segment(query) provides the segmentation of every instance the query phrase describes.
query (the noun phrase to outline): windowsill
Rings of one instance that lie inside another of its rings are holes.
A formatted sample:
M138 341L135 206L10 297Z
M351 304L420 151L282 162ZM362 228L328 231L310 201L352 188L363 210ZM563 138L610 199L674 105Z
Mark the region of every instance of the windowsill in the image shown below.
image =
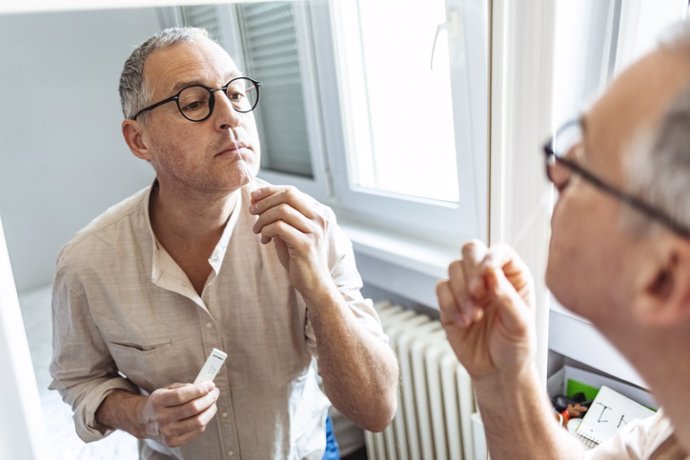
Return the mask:
M435 286L439 280L447 278L447 269L451 261L458 256L458 250L451 247L419 240L390 231L367 226L347 219L339 218L339 224L353 243L359 271L366 282L432 308L437 308Z

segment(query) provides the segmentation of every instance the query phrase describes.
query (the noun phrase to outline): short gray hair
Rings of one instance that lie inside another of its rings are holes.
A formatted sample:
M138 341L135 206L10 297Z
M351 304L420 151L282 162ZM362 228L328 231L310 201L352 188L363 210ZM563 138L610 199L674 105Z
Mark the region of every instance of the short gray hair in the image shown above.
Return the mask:
M681 21L671 26L661 35L660 42L660 48L681 53L682 56L690 62L690 19Z
M125 62L120 78L119 91L123 114L125 118L130 119L146 104L149 98L149 89L144 81L144 66L147 59L154 51L183 43L190 43L203 39L210 40L207 31L201 28L191 27L166 28L152 36L134 50Z
M632 154L626 170L629 186L634 194L665 213L676 223L686 228L690 228L690 164L690 85L684 85L665 110L657 124L649 131L641 134L637 141L633 143ZM690 21L685 20L669 28L661 38L659 48L675 54L687 63L687 68L690 69ZM623 221L625 228L633 234L642 235L654 228L653 221L629 210L623 212Z
M662 210L676 223L690 229L690 86L686 86L664 113L654 132L635 146L627 171L632 192L650 204ZM641 236L652 228L652 221L627 211L623 216L629 230Z

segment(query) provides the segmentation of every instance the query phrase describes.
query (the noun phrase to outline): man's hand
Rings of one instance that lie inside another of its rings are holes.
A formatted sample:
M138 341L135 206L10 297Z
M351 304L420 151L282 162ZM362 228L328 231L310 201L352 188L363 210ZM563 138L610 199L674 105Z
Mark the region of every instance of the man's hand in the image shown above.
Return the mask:
M531 365L533 356L532 319L534 307L533 281L525 264L510 247L502 245L488 249L482 242L472 241L462 246L462 258L451 263L449 267L449 280L438 282L437 291L442 323L449 341L456 355L473 379L478 380L488 376L505 375L516 375Z
M138 412L143 433L142 437L153 439L169 447L177 447L187 443L205 431L206 427L217 412L216 402L218 398L219 391L211 381L197 384L176 384L154 391L147 397L141 400Z
M258 216L252 231L261 234L261 243L266 244L273 240L281 264L287 269L291 284L305 297L323 290L324 286L331 281L327 260L326 235L328 222L325 207L309 196L290 186L266 186L252 192L250 212Z

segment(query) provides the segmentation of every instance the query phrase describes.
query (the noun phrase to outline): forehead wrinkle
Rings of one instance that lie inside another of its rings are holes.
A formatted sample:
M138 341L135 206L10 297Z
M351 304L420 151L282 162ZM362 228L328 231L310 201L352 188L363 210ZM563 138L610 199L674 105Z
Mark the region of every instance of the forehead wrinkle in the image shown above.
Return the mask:
M201 79L195 78L197 79L179 81L173 86L171 92L176 93L182 89L190 86L199 85L212 88L215 86L212 84L209 85L207 81ZM233 71L224 75L226 76L223 79L224 84L237 77L241 77L241 73L238 71Z
M173 94L187 86L198 84L212 87L216 85L220 86L236 76L241 75L234 62L222 49L207 48L204 44L191 43L177 45L156 51L149 58L147 65L152 60L153 67L145 65L145 75L150 88L154 92L160 92L159 96ZM155 72L155 81L151 76ZM221 74L222 78L218 79Z

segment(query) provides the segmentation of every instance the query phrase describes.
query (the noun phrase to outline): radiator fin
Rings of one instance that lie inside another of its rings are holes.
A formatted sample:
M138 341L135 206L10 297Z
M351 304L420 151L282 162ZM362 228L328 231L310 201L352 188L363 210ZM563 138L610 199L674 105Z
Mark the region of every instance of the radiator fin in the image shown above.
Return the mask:
M470 417L475 409L471 381L465 370L459 363L448 343L439 321L417 312L387 303L379 303L375 305L400 365L400 390L398 394L398 411L391 425L381 433L365 433L367 452L370 460L416 460L473 459Z

